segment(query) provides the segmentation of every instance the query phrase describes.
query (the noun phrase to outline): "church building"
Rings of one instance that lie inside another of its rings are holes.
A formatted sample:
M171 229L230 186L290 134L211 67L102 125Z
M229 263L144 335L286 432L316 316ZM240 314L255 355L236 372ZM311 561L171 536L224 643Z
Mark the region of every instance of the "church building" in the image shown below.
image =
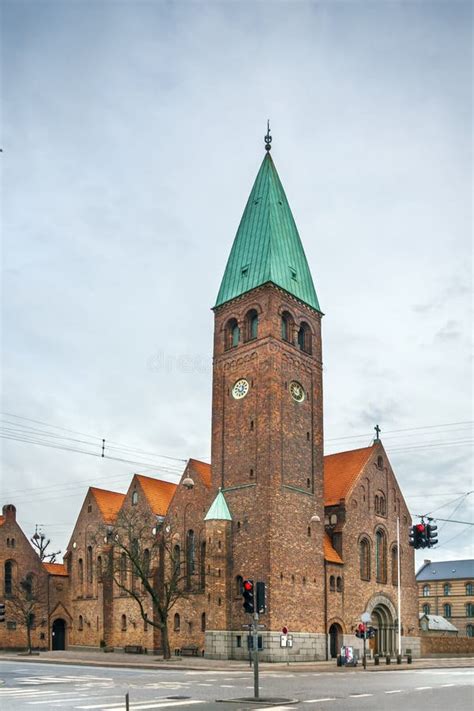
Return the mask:
M326 659L337 655L343 643L361 648L362 642L354 634L364 612L369 612L376 634L370 642L372 653L398 654L398 582L400 578L401 651L419 655L418 608L413 549L408 546L411 517L378 433L371 446L324 456L321 309L300 237L272 157L267 136L265 153L238 228L213 310L214 320L211 464L190 459L177 486L154 477L134 476L126 494L89 488L69 543L63 566L43 566L42 574L61 590L50 596L56 607L44 609L44 647L58 648L54 630L60 635L60 646L122 649L135 644L152 651L160 648L158 629L143 623L137 604L103 578L105 556L113 554L114 541L101 538L97 532L113 524L120 512L138 506L175 530L176 546L193 586L193 594L177 600L170 613L170 643L173 651L191 647L211 658L245 658L249 653L244 625L250 621L242 606L242 582L246 578L266 583L266 611L261 616L261 659L265 661ZM8 590L12 590L12 575L28 574L21 561L32 562L22 549L30 543L15 530L14 506L10 505L0 522L1 584L8 610ZM287 627L294 640L291 649L280 647L281 628ZM0 647L10 646L7 627L0 627ZM6 546L6 538L22 541L15 550ZM397 520L400 528L400 551L397 545Z

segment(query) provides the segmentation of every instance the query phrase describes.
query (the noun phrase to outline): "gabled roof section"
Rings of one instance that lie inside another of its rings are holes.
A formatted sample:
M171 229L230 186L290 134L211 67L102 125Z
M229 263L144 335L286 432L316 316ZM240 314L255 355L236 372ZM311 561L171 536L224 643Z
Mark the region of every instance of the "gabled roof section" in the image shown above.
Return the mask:
M474 559L467 559L463 560L441 561L428 561L424 563L421 569L417 572L416 577L417 582L428 582L431 580L443 580L466 579L474 580Z
M142 475L135 475L136 480L139 482L142 489L154 514L164 516L166 515L170 502L177 488L176 484L169 482Z
M458 632L458 628L445 618L439 615L435 615L419 613L420 623L424 620L426 621L425 628L431 631L441 631Z
M312 278L304 251L290 207L271 156L267 151L261 165L247 203L233 244L219 291L215 307L220 305L270 281L314 309L320 310Z
M324 535L323 542L324 557L327 562L339 564L343 564L343 561L337 552L332 545L329 535L326 532Z
M342 498L345 498L362 469L367 462L373 451L373 446L360 449L342 452L330 455L324 456L324 502L325 506L338 504Z
M211 465L205 462L191 458L189 460L189 464L200 476L203 482L208 489L211 485Z
M43 562L42 565L45 570L51 575L62 576L69 576L65 565L56 563L47 563Z
M124 494L94 487L90 487L90 492L94 497L105 523L110 523L114 522L125 498Z
M212 504L209 510L203 520L233 520L231 515L226 501L222 491L219 491Z

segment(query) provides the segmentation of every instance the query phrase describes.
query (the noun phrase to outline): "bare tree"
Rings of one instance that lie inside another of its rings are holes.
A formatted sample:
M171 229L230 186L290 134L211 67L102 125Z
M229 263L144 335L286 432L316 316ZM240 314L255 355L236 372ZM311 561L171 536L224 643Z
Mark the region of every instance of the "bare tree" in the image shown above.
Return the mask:
M27 648L28 654L32 654L32 646L31 631L36 625L38 619L44 610L45 602L44 590L40 586L40 581L35 579L35 576L29 574L24 578L22 578L14 588L11 595L8 599L9 611L14 620L21 626L25 627L27 640Z
M179 599L188 597L193 590L193 570L183 564L181 547L170 525L161 517L146 515L139 511L121 511L114 525L107 526L104 539L113 546L113 552L110 557L109 568L104 571L102 577L110 576L117 587L132 598L136 602L143 620L151 626L160 630L164 659L171 657L168 628L168 619L170 611ZM191 565L194 569L194 559Z
M47 549L51 542L49 538L48 540L45 535L40 526L36 525L35 530L35 534L31 537L30 541L37 552L39 556L41 561L45 561L53 564L56 560L56 556L62 552L60 551L52 552L48 553Z

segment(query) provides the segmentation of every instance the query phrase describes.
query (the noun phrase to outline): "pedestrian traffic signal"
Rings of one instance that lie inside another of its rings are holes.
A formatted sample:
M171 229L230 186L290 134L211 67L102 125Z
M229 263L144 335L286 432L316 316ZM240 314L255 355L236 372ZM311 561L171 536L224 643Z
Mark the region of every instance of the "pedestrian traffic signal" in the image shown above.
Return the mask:
M243 591L243 606L244 610L248 613L253 614L255 610L254 587L253 580L244 580L242 585Z
M409 544L416 549L423 548L427 547L429 545L427 540L426 529L427 528L424 523L420 523L412 526L411 528L410 535Z
M0 603L0 623L3 622L5 622L5 605L4 603Z
M438 543L437 532L437 526L430 523L426 526L427 547L432 547Z

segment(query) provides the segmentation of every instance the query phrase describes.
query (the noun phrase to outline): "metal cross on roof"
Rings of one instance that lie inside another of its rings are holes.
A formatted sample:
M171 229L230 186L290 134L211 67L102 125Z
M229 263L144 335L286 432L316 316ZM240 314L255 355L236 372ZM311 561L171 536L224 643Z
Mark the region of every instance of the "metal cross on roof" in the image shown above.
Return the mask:
M272 138L270 134L270 129L269 120L267 120L267 133L264 138L265 144L265 148L266 152L271 150L271 146Z
M378 425L378 424L374 427L375 433L376 431L376 436L375 440L376 442L380 441L379 435L381 431L381 429Z

